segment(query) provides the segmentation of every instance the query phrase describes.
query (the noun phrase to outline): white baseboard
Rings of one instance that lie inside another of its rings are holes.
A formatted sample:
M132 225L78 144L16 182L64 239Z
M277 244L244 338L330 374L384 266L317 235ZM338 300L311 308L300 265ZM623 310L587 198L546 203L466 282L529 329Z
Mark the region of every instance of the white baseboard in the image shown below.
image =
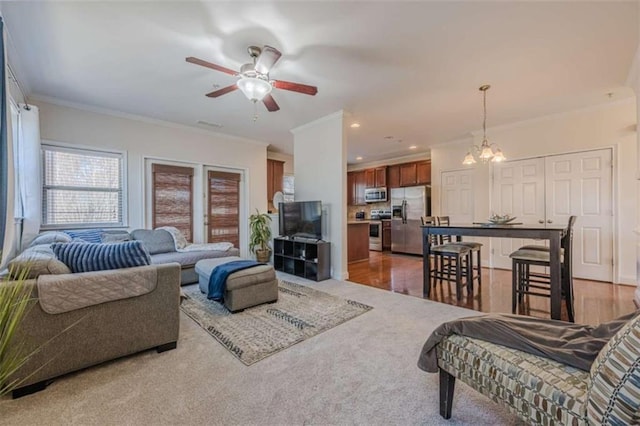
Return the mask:
M620 284L636 286L637 284L637 280L636 276L630 276L620 275L617 280L616 284Z

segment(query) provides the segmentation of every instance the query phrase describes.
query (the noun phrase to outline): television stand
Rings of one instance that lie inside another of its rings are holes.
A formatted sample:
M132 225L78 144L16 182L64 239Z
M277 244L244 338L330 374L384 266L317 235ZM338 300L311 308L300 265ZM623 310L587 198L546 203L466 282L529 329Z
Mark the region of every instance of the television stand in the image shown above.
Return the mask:
M303 238L298 238L276 237L274 240L274 248L273 261L275 270L280 271L315 281L321 281L330 278L331 262L331 246L329 242L318 240Z

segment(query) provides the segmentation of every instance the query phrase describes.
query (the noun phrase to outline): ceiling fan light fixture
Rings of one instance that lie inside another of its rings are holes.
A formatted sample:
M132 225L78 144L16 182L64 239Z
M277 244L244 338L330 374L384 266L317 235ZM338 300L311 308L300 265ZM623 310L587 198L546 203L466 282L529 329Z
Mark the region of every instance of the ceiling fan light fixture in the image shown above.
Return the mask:
M273 87L270 82L264 79L256 77L243 77L238 80L237 85L238 87L244 94L248 99L255 102L260 101L272 91Z

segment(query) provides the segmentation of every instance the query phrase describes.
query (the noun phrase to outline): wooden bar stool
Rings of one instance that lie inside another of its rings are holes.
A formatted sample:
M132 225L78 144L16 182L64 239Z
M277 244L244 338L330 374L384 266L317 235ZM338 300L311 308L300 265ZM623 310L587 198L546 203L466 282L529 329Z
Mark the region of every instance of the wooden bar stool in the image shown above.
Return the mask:
M476 242L452 241L451 235L442 235L441 244L460 244L467 247L471 250L466 263L465 268L468 266L467 281L467 285L469 294L473 294L473 282L477 280L478 282L478 288L480 289L482 281L481 258L481 249L483 244ZM450 226L450 216L438 216L437 219L438 225L443 226ZM476 258L474 261L473 254L476 253Z
M517 307L521 305L525 295L539 296L551 298L549 275L530 271L532 266L550 267L550 252L548 248L540 246L524 246L510 254L512 261L512 313L516 313ZM562 295L565 300L569 321L574 322L573 286L572 273L572 248L573 226L577 216L571 216L564 236L561 242L562 253L561 276Z
M463 288L463 277L469 278L465 271L465 261L470 256L471 250L469 247L449 243L440 245L438 235L430 235L429 242L434 266L431 270L431 274L428 278L428 282L429 288L432 288L432 278L434 285L438 279L441 283L444 281L451 282L455 282L456 288L456 299L461 301ZM436 219L431 216L423 216L421 219L423 225L436 225Z

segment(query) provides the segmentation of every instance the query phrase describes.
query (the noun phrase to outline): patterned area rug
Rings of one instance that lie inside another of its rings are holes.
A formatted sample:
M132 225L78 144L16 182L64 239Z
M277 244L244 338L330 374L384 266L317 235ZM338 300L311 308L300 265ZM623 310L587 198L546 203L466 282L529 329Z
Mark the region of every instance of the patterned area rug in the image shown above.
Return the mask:
M186 298L182 300L181 310L190 317L246 365L250 365L306 339L336 326L372 309L372 307L350 300L341 298L301 285L280 280L279 287L279 297L276 303L260 305L232 315L222 304L207 299L200 291L197 285L182 289Z

